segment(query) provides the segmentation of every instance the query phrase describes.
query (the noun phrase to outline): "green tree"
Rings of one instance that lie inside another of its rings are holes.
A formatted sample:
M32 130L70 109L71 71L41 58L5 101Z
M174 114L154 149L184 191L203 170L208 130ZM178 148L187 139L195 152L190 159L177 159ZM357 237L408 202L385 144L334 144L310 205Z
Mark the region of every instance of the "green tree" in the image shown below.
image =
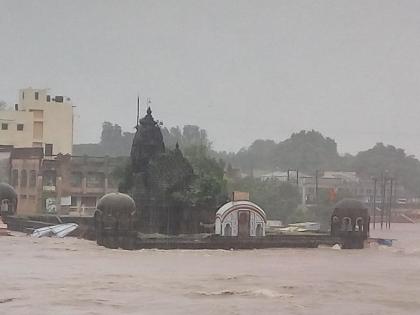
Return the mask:
M390 145L385 146L383 143L377 143L374 147L368 150L360 152L355 156L353 163L353 167L359 175L366 177L372 177L374 176L380 179L383 173L393 177L408 190L416 195L420 195L420 162L414 156L406 155L405 151Z
M300 199L299 192L295 185L288 183L284 183L274 180L262 181L258 179L250 177L247 177L242 179L228 183L228 190L231 194L232 191L242 191L250 193L250 199L264 209L269 219L279 219L286 222L291 213L296 209Z

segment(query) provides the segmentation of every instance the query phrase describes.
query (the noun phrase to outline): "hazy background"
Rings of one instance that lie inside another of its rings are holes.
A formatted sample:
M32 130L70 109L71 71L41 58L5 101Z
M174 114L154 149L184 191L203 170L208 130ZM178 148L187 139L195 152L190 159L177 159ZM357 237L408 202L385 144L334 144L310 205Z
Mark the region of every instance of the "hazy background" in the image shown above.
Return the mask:
M420 1L406 1L164 1L0 1L0 98L12 104L16 101L18 89L23 87L50 88L52 93L70 96L77 107L75 143L96 142L99 138L102 121L107 120L120 124L125 131L134 131L136 94L151 98L155 116L167 126L196 124L208 131L216 149L236 150L258 138L285 139L293 132L303 129L316 129L338 141L340 152L354 152L368 148L380 141L405 148L408 152L420 157L420 143L417 136L420 132L420 35Z

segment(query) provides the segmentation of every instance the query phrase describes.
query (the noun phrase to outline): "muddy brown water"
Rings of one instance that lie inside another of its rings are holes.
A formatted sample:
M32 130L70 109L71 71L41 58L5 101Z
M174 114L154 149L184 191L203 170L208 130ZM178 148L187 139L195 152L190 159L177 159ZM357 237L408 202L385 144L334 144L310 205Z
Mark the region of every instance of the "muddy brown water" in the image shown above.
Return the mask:
M337 250L329 248L307 249L276 249L231 251L219 250L142 250L134 251L112 250L97 246L95 242L72 238L57 239L51 238L35 239L15 232L13 237L0 237L0 314L166 314L383 314L420 314L420 225L399 224L393 226L391 231L374 231L371 235L398 239L392 247L373 247L362 250Z

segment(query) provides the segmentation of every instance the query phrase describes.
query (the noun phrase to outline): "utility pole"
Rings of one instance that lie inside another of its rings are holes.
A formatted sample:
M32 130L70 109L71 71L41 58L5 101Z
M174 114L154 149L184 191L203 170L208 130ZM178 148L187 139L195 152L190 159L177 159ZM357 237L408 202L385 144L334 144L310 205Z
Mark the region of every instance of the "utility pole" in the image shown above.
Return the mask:
M296 183L298 187L299 185L299 171L300 170L296 169Z
M373 196L373 227L375 230L376 226L376 197L377 179L375 176L373 179L374 183Z
M137 118L136 125L136 129L138 129L139 123L140 109L140 105L139 94L137 97Z
M381 176L382 182L382 192L381 209L381 229L383 229L384 214L385 208L385 204L386 182L386 178L383 172Z
M318 175L318 171L319 173L318 168L315 173L315 194L316 204L318 204L318 176L319 174Z
M392 212L393 200L393 178L391 178L390 181L390 191L389 204L388 221L388 229L392 228L391 227Z

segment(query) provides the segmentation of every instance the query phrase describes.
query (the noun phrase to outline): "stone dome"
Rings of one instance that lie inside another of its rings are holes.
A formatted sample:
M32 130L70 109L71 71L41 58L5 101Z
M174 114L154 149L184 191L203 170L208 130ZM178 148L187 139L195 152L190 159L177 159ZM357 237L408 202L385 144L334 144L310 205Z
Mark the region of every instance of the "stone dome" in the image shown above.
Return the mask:
M0 183L0 201L3 200L7 199L11 201L13 201L17 200L17 194L14 188L10 185L6 183Z
M97 209L101 210L102 211L119 210L133 212L136 208L134 200L129 196L129 195L121 193L109 193L100 198L97 204Z
M334 209L367 209L367 208L364 203L356 199L345 198L335 204Z

